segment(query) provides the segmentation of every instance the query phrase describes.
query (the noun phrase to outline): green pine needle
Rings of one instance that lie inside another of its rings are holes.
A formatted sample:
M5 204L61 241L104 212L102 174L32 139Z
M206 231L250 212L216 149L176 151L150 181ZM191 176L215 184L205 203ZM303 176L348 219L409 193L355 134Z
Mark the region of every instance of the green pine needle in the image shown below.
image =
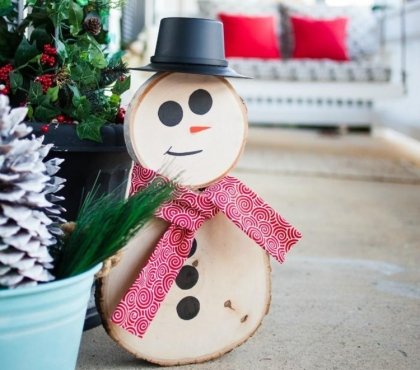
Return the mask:
M83 204L76 221L76 228L65 241L56 261L54 273L57 279L69 277L82 273L109 258L126 245L127 243L136 233L153 215L156 209L164 202L170 199L174 188L174 184L155 181L146 188L128 199L116 199L113 193L97 197L97 189L89 193Z

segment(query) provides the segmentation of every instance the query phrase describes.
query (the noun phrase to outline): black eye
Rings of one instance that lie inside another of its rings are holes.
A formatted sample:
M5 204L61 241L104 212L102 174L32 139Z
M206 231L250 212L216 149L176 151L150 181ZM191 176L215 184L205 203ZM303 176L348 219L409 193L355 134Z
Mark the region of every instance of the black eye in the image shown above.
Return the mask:
M189 106L192 112L199 115L203 115L205 114L211 109L212 105L212 97L206 90L200 89L192 93L189 99Z
M180 123L183 117L183 111L181 105L173 101L168 101L164 103L159 107L158 114L159 118L162 123L167 126L174 126Z

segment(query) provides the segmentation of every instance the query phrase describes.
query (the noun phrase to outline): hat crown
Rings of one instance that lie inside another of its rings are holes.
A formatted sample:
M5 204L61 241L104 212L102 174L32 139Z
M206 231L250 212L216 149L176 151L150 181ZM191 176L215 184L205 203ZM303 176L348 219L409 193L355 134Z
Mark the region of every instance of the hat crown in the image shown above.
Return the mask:
M151 59L151 63L171 63L205 65L224 67L228 64L225 57L224 47L223 26L221 22L209 19L197 18L169 17L161 20L159 30L155 54Z

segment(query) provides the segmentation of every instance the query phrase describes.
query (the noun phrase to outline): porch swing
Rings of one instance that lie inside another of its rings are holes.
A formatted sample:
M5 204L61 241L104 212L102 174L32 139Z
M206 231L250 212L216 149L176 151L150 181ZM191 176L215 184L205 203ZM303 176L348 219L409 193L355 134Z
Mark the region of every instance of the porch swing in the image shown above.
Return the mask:
M292 59L228 58L230 66L242 74L250 76L253 80L229 80L247 104L250 125L268 125L362 127L369 128L375 124L374 108L377 101L402 97L405 90L405 58L406 52L404 6L402 6L400 15L401 25L400 47L401 51L401 65L400 78L396 79L389 66L383 63L385 51L384 23L386 19L386 9L377 6L374 10L376 15L375 20L379 24L377 37L380 41L379 52L375 56L376 62L366 59L339 62L323 59ZM200 17L215 18L221 13L256 15L273 15L278 17L278 1L264 1L246 0L240 3L229 0L220 1L212 0L198 0ZM370 37L368 29L360 30L366 25L359 20L356 29L355 24L349 27L349 33L354 31L353 40L356 35L361 38ZM315 4L316 10L337 10L322 4ZM346 7L351 9L349 16L359 15L357 7ZM320 18L333 18L341 15L333 14L321 14ZM288 1L282 2L287 6L296 6L295 4ZM318 14L308 13L316 19ZM367 12L373 19L372 12ZM304 4L297 6L303 8Z

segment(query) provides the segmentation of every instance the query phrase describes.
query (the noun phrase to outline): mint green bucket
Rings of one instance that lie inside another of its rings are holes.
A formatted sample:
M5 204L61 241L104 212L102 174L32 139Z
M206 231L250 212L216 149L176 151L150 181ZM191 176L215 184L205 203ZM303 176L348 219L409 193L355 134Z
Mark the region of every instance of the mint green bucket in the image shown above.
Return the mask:
M0 368L6 370L75 370L87 305L95 273L102 267L98 265L90 270L74 277L32 287L9 290L0 290Z

